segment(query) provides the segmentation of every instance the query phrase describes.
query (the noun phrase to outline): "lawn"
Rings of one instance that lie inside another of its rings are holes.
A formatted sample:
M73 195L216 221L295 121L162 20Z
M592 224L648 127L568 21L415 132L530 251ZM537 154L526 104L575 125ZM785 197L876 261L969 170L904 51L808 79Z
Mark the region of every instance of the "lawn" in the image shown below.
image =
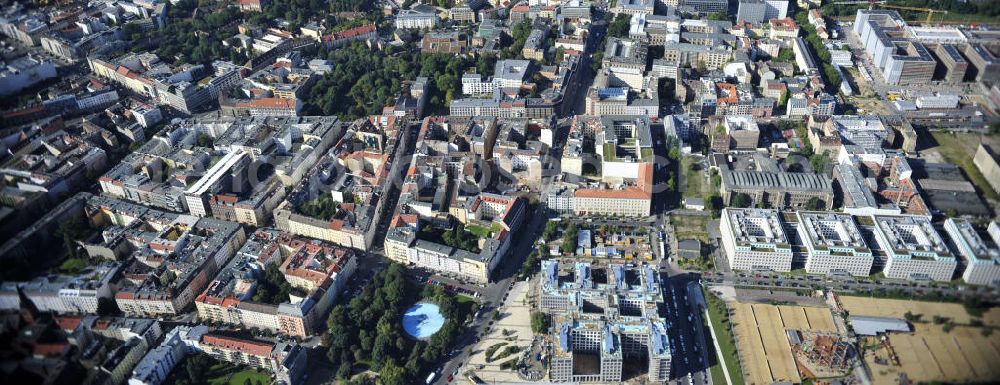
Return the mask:
M722 368L721 361L720 363L713 343L711 343L712 338L706 318L702 316L703 326L703 330L705 334L706 347L709 360L709 362L714 362L709 369L713 384L726 384L725 375Z
M246 369L232 374L231 376L226 375L212 379L208 382L212 385L243 385L247 383L248 379L252 385L262 384L263 385L271 384L272 381L269 375L263 372L253 369Z
M703 294L708 304L708 309L711 319L711 323L717 337L719 346L722 351L726 366L734 385L744 385L744 379L740 365L739 357L736 349L736 345L729 324L730 322L725 302L703 289ZM713 371L713 379L715 375ZM720 383L725 383L724 380Z
M683 197L688 198L692 197L703 198L706 194L703 186L705 177L703 171L704 170L694 170L692 166L700 167L692 157L684 156L681 160L681 170L684 174L684 180Z
M675 235L679 240L696 239L702 242L703 244L708 242L707 224L712 219L706 215L682 215L674 213L670 215L670 222L674 229Z
M1000 199L984 177L975 166L972 159L977 149L979 144L983 139L979 134L953 134L945 132L932 132L933 139L939 145L931 149L940 153L944 160L954 164L962 169L979 191L987 198L995 201Z
M494 224L489 228L482 226L471 224L465 227L466 231L481 238L485 238L489 237L491 233L496 232L500 230L499 224Z

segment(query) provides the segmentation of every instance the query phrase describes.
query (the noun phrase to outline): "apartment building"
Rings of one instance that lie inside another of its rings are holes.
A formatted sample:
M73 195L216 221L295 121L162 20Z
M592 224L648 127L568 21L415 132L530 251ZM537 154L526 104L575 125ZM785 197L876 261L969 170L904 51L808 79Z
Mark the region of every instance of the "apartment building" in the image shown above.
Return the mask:
M291 336L305 337L314 333L323 322L327 312L356 269L357 262L354 251L264 228L257 230L201 294L197 298L195 304L200 318L250 328L265 329ZM264 302L254 299L253 295L266 268L270 264L276 265L295 292L288 297Z
M309 372L307 350L294 342L275 342L248 339L220 334L209 333L202 336L198 346L201 351L221 361L268 371L274 375L278 383L293 384L301 384L304 380L304 376Z
M87 267L74 275L59 275L40 277L30 281L16 284L27 299L31 301L39 311L49 311L59 314L97 314L100 300L110 300L120 264L116 262L109 262L98 265ZM18 308L7 308L11 310Z
M246 239L243 229L236 223L209 218L202 218L153 210L140 205L102 196L92 196L87 200L84 210L92 225L104 228L104 238L101 243L85 245L89 253L129 256L119 271L126 279L119 280L114 298L122 312L130 316L171 316L183 311L206 286L220 266L224 265Z
M384 246L386 255L389 259L405 264L412 264L418 267L426 268L483 283L489 282L493 270L504 257L509 246L511 234L506 231L499 231L496 237L482 240L481 252L477 253L418 238L416 230L410 227L396 227L389 230L386 237Z

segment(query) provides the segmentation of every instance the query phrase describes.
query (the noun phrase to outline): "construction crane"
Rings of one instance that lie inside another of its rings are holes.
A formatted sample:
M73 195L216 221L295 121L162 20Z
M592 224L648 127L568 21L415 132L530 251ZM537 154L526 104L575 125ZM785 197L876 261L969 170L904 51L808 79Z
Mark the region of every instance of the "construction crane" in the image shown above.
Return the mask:
M898 5L887 4L885 0L860 0L856 1L838 1L831 3L837 5L857 5L868 4L871 11L874 7L879 6L885 8L905 10L921 12L927 12L928 14L926 21L926 24L930 24L932 21L933 14L937 13L948 14L948 11L942 10L938 10L922 7L917 7Z
M937 13L948 14L948 11L944 10L936 10L928 8L920 7L916 7L896 5L884 4L878 4L884 8L897 9L924 12L928 12L927 18L925 24L931 24L932 20L933 14Z

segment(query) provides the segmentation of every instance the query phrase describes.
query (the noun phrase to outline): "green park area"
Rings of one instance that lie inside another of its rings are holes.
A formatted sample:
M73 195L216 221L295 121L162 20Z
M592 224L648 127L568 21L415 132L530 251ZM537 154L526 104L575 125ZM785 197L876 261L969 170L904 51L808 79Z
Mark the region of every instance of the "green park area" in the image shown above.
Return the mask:
M711 326L718 340L718 345L725 360L725 370L729 372L733 385L744 385L744 379L741 368L735 341L730 328L730 320L727 308L724 301L714 295L703 289L703 293L708 305L708 312L711 318ZM709 369L713 377L713 383L720 384L724 384L725 380L722 371L721 363L719 363L717 356L710 361L716 363ZM713 345L709 342L709 348L714 350L710 353L715 354ZM710 340L710 335L705 340Z

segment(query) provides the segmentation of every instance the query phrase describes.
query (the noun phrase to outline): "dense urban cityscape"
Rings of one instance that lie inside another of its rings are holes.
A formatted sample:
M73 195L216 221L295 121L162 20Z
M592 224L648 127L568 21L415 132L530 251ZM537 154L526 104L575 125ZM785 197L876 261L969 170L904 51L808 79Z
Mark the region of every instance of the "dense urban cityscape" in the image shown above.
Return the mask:
M1000 1L982 0L0 0L0 381L5 384L48 385L506 385L510 384L843 385L1000 383Z

